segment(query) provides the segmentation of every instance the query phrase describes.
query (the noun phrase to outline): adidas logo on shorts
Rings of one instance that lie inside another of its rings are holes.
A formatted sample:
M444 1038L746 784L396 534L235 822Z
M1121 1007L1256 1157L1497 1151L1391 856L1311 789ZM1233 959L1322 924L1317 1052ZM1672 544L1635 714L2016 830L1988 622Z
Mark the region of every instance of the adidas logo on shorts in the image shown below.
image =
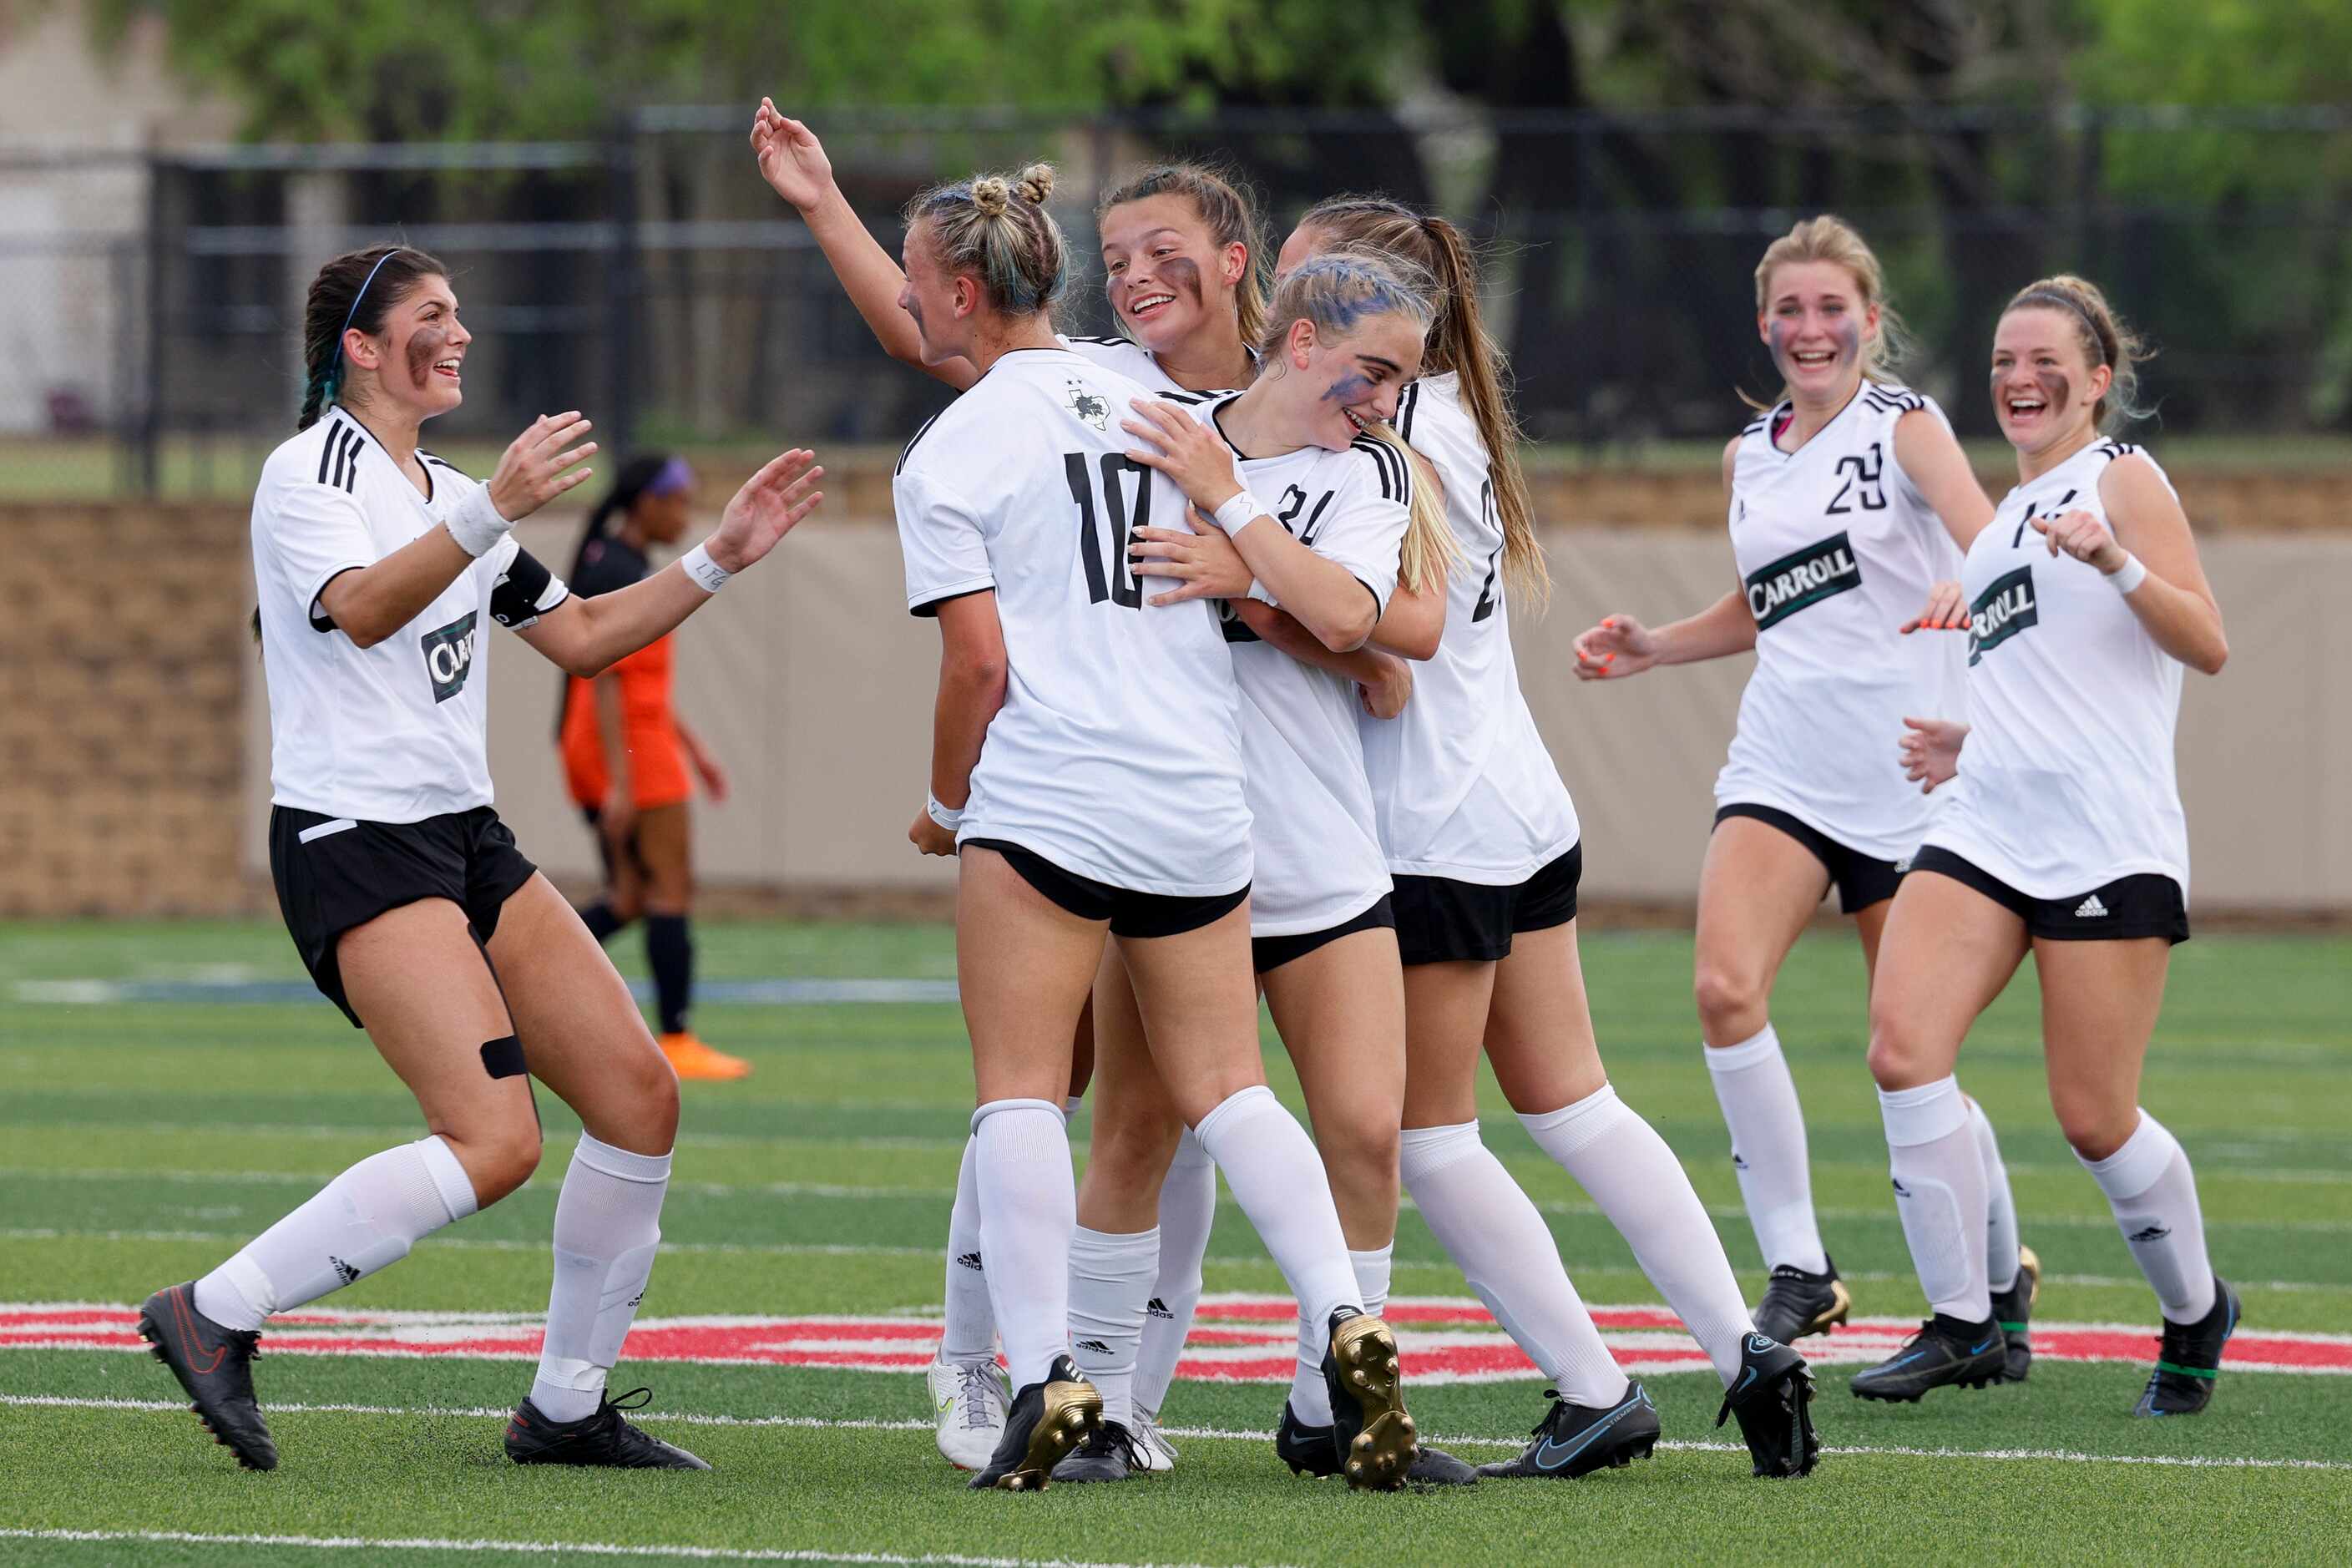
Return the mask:
M2074 910L2075 918L2081 919L2106 917L2110 912L2095 892L2086 898Z

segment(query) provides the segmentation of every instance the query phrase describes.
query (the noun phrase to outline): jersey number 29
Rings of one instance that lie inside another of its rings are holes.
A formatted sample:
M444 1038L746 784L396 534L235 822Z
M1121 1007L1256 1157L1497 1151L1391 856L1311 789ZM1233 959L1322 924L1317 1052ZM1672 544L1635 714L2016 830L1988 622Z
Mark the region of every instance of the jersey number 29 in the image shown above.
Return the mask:
M1141 608L1142 595L1129 555L1132 530L1150 526L1150 469L1116 451L1100 454L1101 516L1108 521L1107 531L1098 523L1096 489L1085 453L1066 453L1066 471L1071 496L1079 511L1081 553L1091 603L1113 602L1129 608ZM1131 525L1122 473L1136 475ZM1107 572L1104 555L1107 548L1110 558Z

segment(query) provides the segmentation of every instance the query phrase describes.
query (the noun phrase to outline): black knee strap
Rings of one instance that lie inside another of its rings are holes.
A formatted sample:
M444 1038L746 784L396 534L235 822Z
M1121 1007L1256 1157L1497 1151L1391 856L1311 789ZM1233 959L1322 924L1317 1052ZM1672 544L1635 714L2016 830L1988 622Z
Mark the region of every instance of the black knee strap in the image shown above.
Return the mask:
M480 1048L481 1060L489 1077L495 1079L525 1075L528 1069L523 1052L517 1037L510 1035L484 1044Z

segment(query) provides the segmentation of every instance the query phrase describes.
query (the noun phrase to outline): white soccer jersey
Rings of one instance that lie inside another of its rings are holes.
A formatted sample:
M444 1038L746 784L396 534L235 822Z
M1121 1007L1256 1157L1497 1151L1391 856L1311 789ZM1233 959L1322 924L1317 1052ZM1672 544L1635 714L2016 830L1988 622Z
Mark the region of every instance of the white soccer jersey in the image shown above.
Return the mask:
M1742 698L1735 735L1715 788L1717 805L1749 804L1776 807L1865 857L1895 861L1916 849L1935 807L1905 776L1896 752L1906 716L1940 717L1958 710L1963 646L1958 633L1923 630L1904 637L1896 629L1924 608L1933 584L1958 576L1961 557L1947 529L1895 458L1895 426L1918 409L1945 419L1932 399L1898 386L1865 381L1846 406L1795 452L1781 452L1770 435L1788 411L1785 404L1748 426L1736 453L1728 522L1736 561L1758 628L1757 662Z
M271 721L273 801L281 805L374 822L406 823L490 804L494 795L486 760L487 668L493 595L520 548L509 538L486 553L397 632L363 649L326 618L317 598L333 576L387 557L441 522L477 483L439 459L420 452L434 493L422 495L373 435L349 412L338 406L275 450L265 465L251 514L252 547ZM569 590L552 579L532 606L509 623L522 626L562 602Z
M1242 696L1242 739L1247 800L1254 823L1253 936L1291 936L1330 929L1370 909L1391 889L1356 721L1360 707L1353 682L1293 658L1261 641L1227 609L1223 621ZM1409 520L1411 475L1402 455L1367 436L1340 451L1311 446L1277 458L1236 459L1244 482L1298 542L1352 573L1383 611L1398 579L1400 546ZM1192 411L1212 428L1234 395L1198 405Z
M1438 877L1488 886L1515 886L1575 846L1581 832L1572 802L1527 706L1517 678L1502 576L1504 536L1489 474L1490 459L1473 417L1462 407L1456 374L1422 376L1404 390L1397 416L1398 433L1432 465L1444 488L1447 519L1464 554L1448 574L1446 623L1436 656L1415 666L1413 694L1399 718L1386 721L1358 714L1382 841L1392 874Z
M1062 347L1135 381L1150 394L1180 393L1197 397L1172 379L1151 352L1131 339L1117 336L1078 336L1056 334ZM1255 351L1247 351L1255 362Z
M2189 889L2189 850L2175 769L2175 730L2185 667L2164 650L2095 566L2053 554L2030 521L2081 509L2107 521L2098 486L2109 463L2140 449L2102 439L2005 498L1969 552L1962 579L1971 609L1966 685L1970 728L1956 779L1937 791L1944 805L1925 837L2033 898L2063 898L2137 873L2161 873Z
M1067 349L1006 353L975 385L919 431L901 458L893 486L910 610L921 615L957 596L993 589L1008 656L1007 697L988 730L959 837L1013 842L1066 870L1126 890L1192 897L1228 893L1251 881L1250 816L1244 798L1237 688L1215 611L1203 601L1152 607L1128 562L1132 528L1183 525L1185 498L1170 480L1124 456L1130 443L1119 424L1143 386Z

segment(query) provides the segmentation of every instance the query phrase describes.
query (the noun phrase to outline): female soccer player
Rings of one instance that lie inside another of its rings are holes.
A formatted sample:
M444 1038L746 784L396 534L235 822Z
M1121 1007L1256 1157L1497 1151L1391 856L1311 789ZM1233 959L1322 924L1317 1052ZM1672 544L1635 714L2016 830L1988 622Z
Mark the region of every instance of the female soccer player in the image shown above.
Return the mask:
M1717 1237L1673 1152L1609 1087L1595 1043L1578 954L1575 920L1581 848L1576 813L1521 696L1508 636L1508 593L1539 600L1548 584L1533 529L1500 355L1480 322L1475 258L1454 226L1382 199L1345 197L1311 208L1282 247L1283 269L1332 245L1370 246L1429 268L1447 291L1423 376L1402 395L1397 432L1435 468L1466 569L1450 574L1443 637L1397 718L1364 717L1365 755L1391 875L1406 993L1408 1070L1401 1161L1402 1179L1450 1258L1557 1389L1534 1441L1517 1459L1482 1468L1484 1475L1571 1477L1651 1452L1660 1428L1647 1393L1623 1377L1595 1331L1538 1212L1479 1139L1475 1090L1481 1050L1533 1140L1583 1185L1632 1246L1642 1267L1706 1351L1727 1391L1718 1423L1737 1412L1759 1475L1806 1474L1818 1450L1807 1411L1812 1384L1801 1356L1754 1331Z
M1716 793L1717 808L1699 887L1695 988L1711 1079L1732 1138L1734 1166L1769 1279L1755 1316L1759 1331L1789 1342L1847 1320L1851 1297L1823 1248L1811 1198L1806 1134L1796 1090L1768 1008L1778 970L1831 886L1857 929L1868 973L1904 860L1917 847L1930 812L1884 744L1907 717L1954 712L1959 700L1960 640L1931 634L1963 625L1956 583L1961 556L1991 511L1940 408L1892 379L1904 342L1877 259L1858 233L1835 216L1803 220L1768 247L1755 272L1758 329L1785 382L1781 398L1726 446L1723 461L1731 544L1741 583L1701 614L1653 629L1629 615L1612 616L1577 638L1578 677L1600 681L1754 650L1758 657ZM1996 1198L1990 1251L2001 1319L2014 1326L2011 1376L2022 1379L2031 1355L2024 1337L2039 1265L2018 1243L2005 1173L1990 1123L1973 1104L1969 1114Z
M1160 392L1214 391L1248 385L1265 309L1257 219L1247 195L1217 172L1192 163L1154 166L1108 194L1097 212L1108 299L1123 337L1059 337L1062 346ZM962 391L980 373L961 357L927 364L917 331L899 305L906 277L842 196L817 136L762 100L750 138L764 179L802 215L853 301L887 353ZM947 1252L944 1333L929 1377L941 1453L962 1468L983 1467L1002 1435L1006 1390L998 1370L969 1145L960 1169ZM1151 1470L1171 1469L1177 1450L1158 1430L1156 1416L1195 1312L1217 1193L1213 1163L1189 1131L1182 1138L1160 1191L1150 1307L1139 1353L1139 1384L1156 1391L1134 1409L1131 1430L1139 1455ZM1117 1237L1082 1226L1074 1268L1108 1289L1137 1267L1132 1239ZM1091 1077L1092 1029L1084 1023L1067 1104L1074 1110ZM1088 1179L1081 1196L1091 1219L1097 1179Z
M655 980L662 1052L681 1079L730 1080L748 1075L751 1064L707 1046L688 1029L694 952L688 920L692 897L689 764L715 805L725 800L729 787L726 771L671 705L672 639L664 636L590 681L568 677L558 733L570 792L596 835L607 877L604 893L580 913L600 943L644 914L646 956ZM568 580L574 595L589 598L635 584L652 574L647 545L675 543L689 525L694 475L681 458L648 453L623 467L609 494L592 514Z
M1236 531L1139 529L1136 568L1182 583L1157 603L1215 596L1272 616L1271 599L1324 658L1362 647L1378 623L1434 651L1449 533L1434 490L1413 485L1412 462L1387 428L1402 389L1418 371L1434 306L1426 273L1369 253L1330 254L1293 268L1278 283L1259 345L1261 374L1248 391L1210 398L1184 411L1160 401L1128 416L1132 458L1171 475L1197 506L1213 505L1244 488L1262 502L1270 525ZM1404 1094L1404 1005L1385 868L1356 722L1353 680L1288 655L1235 618L1224 623L1242 693L1242 745L1255 861L1250 916L1257 976L1299 1075L1368 1311L1386 1301L1397 1208L1397 1134ZM1152 1205L1181 1127L1155 1079L1125 970L1108 964L1097 982L1098 1101L1082 1208L1092 1266L1074 1269L1072 1307L1080 1362L1105 1389L1103 1432L1057 1479L1126 1479L1142 1462L1124 1424L1159 1247ZM1302 1318L1297 1373L1276 1437L1277 1453L1297 1471L1337 1474L1332 1413L1322 1373L1324 1324ZM1424 1447L1410 1477L1417 1482L1475 1482L1471 1467Z
M1969 550L1962 580L1970 618L1965 754L1886 921L1871 1009L1870 1068L1878 1085L1898 1212L1932 1316L1899 1354L1853 1379L1857 1396L1908 1402L1947 1384L1978 1387L2001 1377L2004 1334L1987 1280L1988 1184L1954 1069L1965 1033L2032 951L2039 975L2050 1093L2063 1132L2102 1190L2162 1310L2161 1348L2136 1415L2191 1415L2206 1406L2240 1309L2236 1294L2210 1270L2193 1173L2174 1136L2137 1105L2141 1069L2161 1001L2171 944L2187 940L2188 846L2172 753L2184 665L2213 675L2228 657L2221 619L2176 492L2151 457L2101 432L2136 415L2137 366L2145 351L2093 284L2064 275L2032 283L2010 301L1992 344L1991 391L1997 419L2018 453L2020 479ZM1950 777L1960 726L1920 725L1907 742L1914 772L1930 783Z
M1263 1083L1248 950L1249 816L1243 795L1238 691L1214 616L1200 605L1150 605L1124 552L1132 530L1182 514L1183 495L1131 457L1114 421L1145 389L1062 346L1049 313L1067 271L1061 235L1044 209L1053 172L1036 164L1013 180L987 175L924 193L908 208L903 306L917 327L926 363L969 359L981 379L911 441L893 482L912 610L939 618L944 651L934 728L931 799L909 834L926 852L960 854L959 980L977 1076L973 1161L992 1306L1017 1393L996 1452L972 1485L1034 1489L1100 1420L1100 1399L1066 1354L1076 1196L1064 1126L1073 1032L1110 937L1132 979L1155 1066L1301 1300L1328 1326L1327 1361L1350 1485L1400 1485L1416 1450L1388 1328L1362 1310L1329 1188L1310 1141ZM1247 531L1259 516L1237 488L1215 526ZM1292 586L1269 560L1270 587Z
M556 1205L554 1281L538 1377L506 1429L505 1447L517 1462L707 1469L702 1461L633 1426L604 1390L649 1277L677 1116L677 1085L611 963L496 816L485 759L488 623L505 625L565 670L587 678L672 629L736 573L759 562L820 500L809 452L785 452L743 485L714 533L677 565L600 600L580 600L508 536L514 522L587 478L587 422L575 412L540 417L510 445L485 486L417 447L421 422L458 406L468 333L441 262L407 247L380 247L336 257L310 286L305 320L306 395L298 434L268 459L253 508L254 558L272 724L271 862L282 912L309 972L416 1096L430 1134L359 1163L203 1279L159 1290L142 1305L139 1330L185 1389L205 1426L248 1468L274 1468L278 1456L253 1394L249 1366L264 1321L397 1262L418 1238L505 1196L530 1176L541 1147L529 1077L540 1077L585 1124Z

